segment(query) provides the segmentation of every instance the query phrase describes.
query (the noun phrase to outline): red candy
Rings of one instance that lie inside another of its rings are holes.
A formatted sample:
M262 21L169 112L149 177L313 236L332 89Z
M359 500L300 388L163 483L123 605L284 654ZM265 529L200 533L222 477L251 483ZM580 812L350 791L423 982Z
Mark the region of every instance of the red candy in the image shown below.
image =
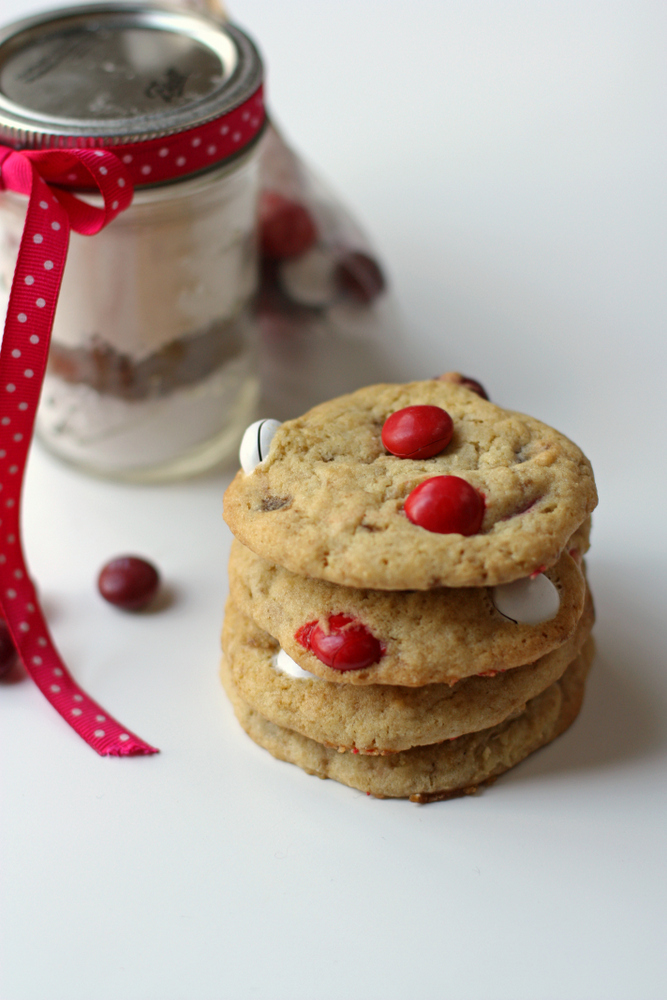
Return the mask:
M369 304L385 289L385 279L377 262L371 256L359 251L350 251L339 260L335 270L335 279L340 289L354 300L363 304Z
M139 557L131 556L117 557L104 566L98 577L98 588L101 594L109 603L127 610L139 610L145 608L153 599L159 586L159 574L153 565Z
M460 384L464 387L474 392L482 398L488 400L489 398L483 386L477 380L464 376L463 376Z
M0 677L3 677L10 672L16 660L17 656L16 651L8 626L4 620L0 618Z
M483 386L476 380L456 372L448 372L438 377L438 380L460 385L474 392L482 398L488 400L489 398Z
M260 246L263 256L272 259L284 259L301 255L314 244L317 238L317 231L311 215L304 206L285 197L274 191L261 192L259 207Z
M305 649L310 649L319 660L331 668L343 672L363 669L379 661L384 653L383 645L363 625L354 623L354 619L342 614L329 616L329 633L325 633L318 621L313 621L301 627L294 636Z
M483 496L465 480L455 476L437 476L424 481L412 491L406 500L404 507L406 515L411 522L432 532L442 534L457 533L467 536L475 534L480 530L484 514L485 505Z
M421 459L433 457L445 449L451 440L453 432L453 422L448 413L439 407L430 405L415 405L396 411L385 421L382 432L382 442L387 451L400 458Z

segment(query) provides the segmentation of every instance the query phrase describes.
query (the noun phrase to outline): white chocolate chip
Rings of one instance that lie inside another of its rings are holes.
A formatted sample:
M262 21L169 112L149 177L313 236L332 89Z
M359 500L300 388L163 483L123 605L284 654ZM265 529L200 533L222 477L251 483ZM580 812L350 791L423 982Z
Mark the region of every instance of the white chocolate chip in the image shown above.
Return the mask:
M284 291L293 301L306 306L317 307L324 306L334 301L337 296L337 288L334 277L335 262L331 254L314 247L301 256L285 261L280 267L280 281Z
M277 671L288 675L296 679L305 678L311 678L320 679L302 668L281 648L279 652L272 657L272 664Z
M557 588L543 573L533 577L529 577L492 588L491 597L494 605L501 614L517 623L535 625L554 618L558 613L560 605L560 596Z
M272 439L281 422L273 419L264 419L255 422L248 427L244 433L239 450L239 459L243 470L246 474L250 473L267 457Z

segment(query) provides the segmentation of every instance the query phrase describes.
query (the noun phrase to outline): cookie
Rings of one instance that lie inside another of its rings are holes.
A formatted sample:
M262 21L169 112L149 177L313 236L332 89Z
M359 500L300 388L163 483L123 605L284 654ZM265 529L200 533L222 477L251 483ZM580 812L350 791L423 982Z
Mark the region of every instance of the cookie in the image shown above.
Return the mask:
M262 557L296 573L351 587L393 590L426 590L438 587L479 587L505 584L556 564L569 539L596 506L597 496L590 464L579 448L561 434L537 420L498 407L464 386L434 379L405 385L375 385L327 402L277 428L267 456L250 472L239 472L225 493L224 517L237 538ZM389 417L414 406L444 409L451 419L451 439L438 454L430 454L443 432L426 425L407 446L394 427L390 436L403 457L387 452L382 432Z
M384 756L340 753L289 729L275 725L250 706L240 692L224 659L221 676L240 723L251 738L277 758L294 763L309 773L324 778L330 778L377 797L408 797L413 801L423 803L474 792L555 738L571 725L579 712L583 698L585 680L594 652L593 639L588 639L579 655L567 669L561 679L531 700L519 716L486 730L461 736L457 739Z
M532 664L500 673L493 677L472 677L453 685L432 683L418 688L389 685L368 685L361 687L333 683L314 677L295 678L280 671L276 659L280 649L279 643L239 610L230 599L227 605L223 633L223 646L227 667L239 694L249 706L271 723L297 732L321 744L356 753L385 754L454 739L464 734L490 728L523 711L527 702L558 680L577 655L590 633L594 617L591 596L573 638Z
M308 672L330 681L356 685L372 684L415 685L456 682L464 677L530 663L564 643L575 631L584 606L585 582L578 558L565 551L544 576L556 587L557 613L549 619L535 624L520 623L507 617L496 608L493 597L507 611L494 588L440 588L428 591L380 591L341 587L325 581L304 578L264 560L235 540L232 546L229 567L230 596L237 607L278 640L284 650ZM334 616L345 616L376 639L379 659L364 669L337 671L317 657L304 637L304 628L318 622L326 633ZM576 535L568 544L575 554ZM584 532L579 540L582 546L588 543Z

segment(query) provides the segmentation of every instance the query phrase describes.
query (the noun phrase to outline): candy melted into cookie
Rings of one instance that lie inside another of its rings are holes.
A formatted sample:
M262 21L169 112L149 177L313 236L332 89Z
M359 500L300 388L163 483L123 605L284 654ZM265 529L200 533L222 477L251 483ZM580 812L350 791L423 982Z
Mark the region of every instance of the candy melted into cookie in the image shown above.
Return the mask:
M596 506L597 498L591 467L582 452L563 435L536 420L495 406L464 385L435 380L404 385L375 385L321 405L276 429L267 457L249 475L240 471L225 494L224 516L236 536L258 554L297 573L353 587L393 590L426 590L437 587L477 587L507 584L556 563L569 538ZM459 531L441 533L412 522L406 512L406 499L428 479L453 476L465 481L485 502L480 526L468 536ZM390 415L413 406L439 407L453 419L452 439L443 451L429 458L398 457L387 453L380 435Z
M233 542L229 563L230 597L237 607L271 635L302 668L326 680L345 685L389 684L411 686L435 683L455 683L463 677L513 668L533 661L560 646L574 634L584 608L585 580L579 563L566 551L544 576L558 597L557 614L533 625L509 617L494 606L491 588L444 588L428 591L392 592L340 587L331 583L301 577L258 556L237 541ZM336 669L316 641L314 650L312 636L317 627L322 637L337 632L342 645L348 632L351 656L343 660L344 665L354 663L353 669ZM572 537L572 547L584 552L589 544L586 529ZM341 628L335 626L343 620L348 623ZM533 615L540 609L532 602Z
M293 636L302 647L312 653L319 661L332 669L342 673L361 670L378 663L384 654L385 650L382 644L365 626L346 614L329 615L324 621L318 620L311 621L299 627Z
M560 608L560 597L557 587L544 574L540 573L511 583L492 588L491 598L496 609L503 615L516 623L537 625L555 618Z
M228 602L223 630L223 646L228 668L243 698L257 711L273 723L298 732L322 744L353 753L386 754L448 740L495 725L523 711L527 702L558 680L577 655L590 633L593 621L593 606L589 598L575 633L566 643L531 664L488 677L471 677L455 685L431 684L413 688L389 685L354 686L321 680L305 672L279 648L277 641L238 609L232 601Z
M274 419L261 419L250 425L244 433L239 450L239 460L243 470L247 475L251 472L267 457L273 437L281 422Z
M271 661L272 666L277 672L298 680L303 679L312 678L316 676L301 668L283 649L279 649L272 654Z

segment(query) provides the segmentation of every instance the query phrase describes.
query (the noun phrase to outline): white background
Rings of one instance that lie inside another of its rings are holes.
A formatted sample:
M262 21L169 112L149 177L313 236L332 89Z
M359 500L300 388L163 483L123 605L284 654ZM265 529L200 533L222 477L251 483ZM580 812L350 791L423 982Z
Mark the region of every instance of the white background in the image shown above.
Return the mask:
M582 445L594 464L601 496L588 566L598 609L597 655L583 712L572 730L479 796L424 807L374 799L275 761L241 734L217 681L218 635L227 585L225 567L230 537L220 517L224 474L173 487L140 488L100 483L71 472L35 450L26 487L25 528L28 554L56 640L76 677L109 711L163 751L157 757L100 759L71 732L27 679L0 687L0 998L10 1000L652 1000L665 998L665 861L666 665L665 564L666 313L667 9L661 2L482 2L478 0L236 0L232 14L259 40L268 64L270 103L286 132L358 214L383 254L405 320L402 369L406 378L457 368L483 381L495 401L550 422ZM126 616L103 604L93 588L97 570L111 554L141 552L158 562L168 583L168 607L151 615ZM36 9L1 0L4 20Z

